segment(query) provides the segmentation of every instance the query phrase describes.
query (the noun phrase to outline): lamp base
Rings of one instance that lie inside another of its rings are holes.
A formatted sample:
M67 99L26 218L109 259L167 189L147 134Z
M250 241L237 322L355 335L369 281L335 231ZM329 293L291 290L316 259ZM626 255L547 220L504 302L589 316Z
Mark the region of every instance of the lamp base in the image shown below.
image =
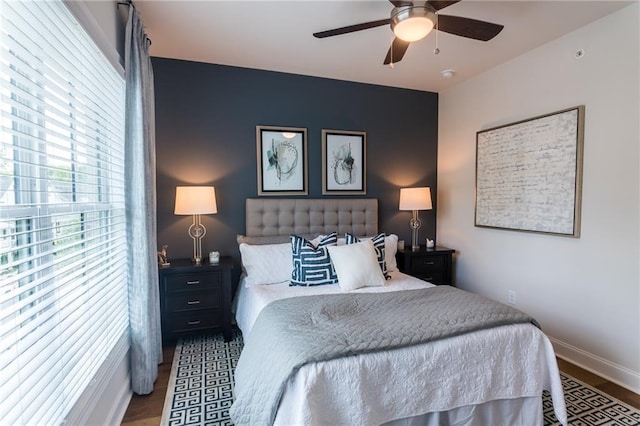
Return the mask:
M188 231L189 235L193 240L193 246L194 254L192 260L196 266L200 266L202 263L202 239L206 234L206 230L205 226L201 222L201 218L199 214L193 214L193 222Z
M412 251L418 251L420 248L418 241L418 230L421 226L421 222L419 218L417 210L413 210L412 218L410 221L410 226L412 233Z

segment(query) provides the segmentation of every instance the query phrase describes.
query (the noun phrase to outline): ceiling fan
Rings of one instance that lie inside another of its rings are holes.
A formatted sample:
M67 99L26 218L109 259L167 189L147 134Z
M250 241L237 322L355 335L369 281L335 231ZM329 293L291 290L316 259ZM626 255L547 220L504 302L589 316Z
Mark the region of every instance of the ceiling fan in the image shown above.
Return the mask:
M382 19L319 32L312 34L317 38L324 38L364 30L389 24L395 36L384 61L385 65L399 62L403 57L410 43L421 39L434 29L464 37L482 41L488 41L495 37L505 26L474 19L440 14L440 10L460 1L438 1L434 0L424 1L389 0L394 6L388 19Z

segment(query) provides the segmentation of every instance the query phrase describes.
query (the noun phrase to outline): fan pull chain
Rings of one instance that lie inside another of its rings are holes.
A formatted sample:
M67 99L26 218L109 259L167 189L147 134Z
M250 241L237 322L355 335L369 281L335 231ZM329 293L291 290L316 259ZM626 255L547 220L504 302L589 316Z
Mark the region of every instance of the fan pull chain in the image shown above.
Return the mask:
M390 61L389 65L391 69L394 69L394 64L393 49L395 38L395 36L393 36L391 40L390 53Z
M436 22L435 41L436 46L434 50L434 54L436 55L440 53L440 50L438 46L440 44L438 43L439 33L438 26L439 16L437 12L435 14L436 18Z

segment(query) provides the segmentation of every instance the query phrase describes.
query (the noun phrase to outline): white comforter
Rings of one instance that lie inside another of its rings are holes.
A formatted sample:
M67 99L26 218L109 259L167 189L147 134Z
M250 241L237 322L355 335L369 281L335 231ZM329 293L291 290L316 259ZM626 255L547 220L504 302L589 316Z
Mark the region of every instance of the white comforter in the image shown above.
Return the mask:
M341 424L362 425L379 424L441 411L456 412L458 417L472 414L468 407L488 403L502 404L498 417L491 408L483 418L493 424L542 424L540 395L543 389L551 391L556 417L566 425L566 415L561 382L552 345L544 333L531 324L518 324L494 328L410 347L310 364L302 367L290 382L281 402L275 423L284 425L299 424ZM245 287L242 281L236 299L236 319L245 339L250 339L252 326L263 307L277 299L313 294L341 293L338 285L311 287L291 287L286 283ZM355 291L368 292L392 291L428 287L433 285L398 272L394 272L385 287L365 287Z

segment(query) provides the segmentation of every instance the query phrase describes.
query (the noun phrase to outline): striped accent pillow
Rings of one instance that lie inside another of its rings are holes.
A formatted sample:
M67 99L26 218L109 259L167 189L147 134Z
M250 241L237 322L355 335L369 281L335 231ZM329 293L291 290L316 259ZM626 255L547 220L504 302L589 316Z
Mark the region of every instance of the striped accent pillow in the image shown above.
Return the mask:
M386 236L384 232L370 238L373 243L379 266L386 280L391 278L387 270L387 266L385 260L385 240ZM345 237L345 244L352 244L360 242L360 239L346 232Z
M327 247L337 245L337 233L334 232L321 239L317 246L304 238L296 235L291 235L291 240L293 264L293 268L290 286L312 286L338 283L338 279L330 258Z

